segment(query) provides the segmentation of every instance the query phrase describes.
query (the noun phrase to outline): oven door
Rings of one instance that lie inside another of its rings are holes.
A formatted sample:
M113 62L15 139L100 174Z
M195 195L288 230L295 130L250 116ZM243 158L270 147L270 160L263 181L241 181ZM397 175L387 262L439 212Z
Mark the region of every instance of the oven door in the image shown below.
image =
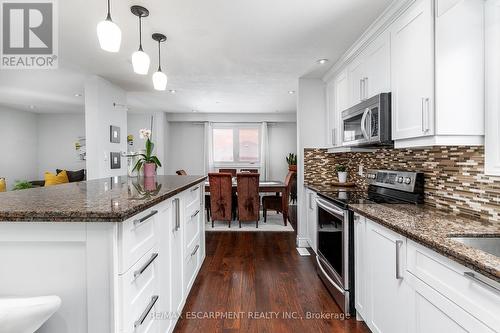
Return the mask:
M321 198L317 198L318 230L318 265L323 274L326 274L334 287L340 291L344 291L349 290L349 241L348 211L342 209L330 202Z

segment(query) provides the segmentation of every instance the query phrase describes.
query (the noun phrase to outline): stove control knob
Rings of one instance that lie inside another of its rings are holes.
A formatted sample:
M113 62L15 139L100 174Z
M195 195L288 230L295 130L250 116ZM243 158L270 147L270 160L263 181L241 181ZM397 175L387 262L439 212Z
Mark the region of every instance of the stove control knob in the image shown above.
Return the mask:
M399 178L398 176L397 182L399 183L403 183L404 179L404 178L400 176Z
M411 178L407 177L406 177L404 181L406 182L404 183L409 185L411 182Z

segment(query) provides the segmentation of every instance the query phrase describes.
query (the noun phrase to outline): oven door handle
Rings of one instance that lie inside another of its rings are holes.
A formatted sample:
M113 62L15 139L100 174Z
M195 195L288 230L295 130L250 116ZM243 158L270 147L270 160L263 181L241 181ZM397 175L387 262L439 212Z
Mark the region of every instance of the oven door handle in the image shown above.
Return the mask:
M364 112L361 121L361 130L363 135L366 140L369 140L368 134L366 128L366 120L367 116L370 111L370 110L368 107Z
M316 199L317 206L333 214L344 217L344 211L339 209L337 209L331 205L327 203L324 200L317 198Z
M345 294L345 290L342 288L334 281L329 277L327 273L323 268L321 264L320 260L317 255L316 258L317 264L326 279L337 289L340 293Z

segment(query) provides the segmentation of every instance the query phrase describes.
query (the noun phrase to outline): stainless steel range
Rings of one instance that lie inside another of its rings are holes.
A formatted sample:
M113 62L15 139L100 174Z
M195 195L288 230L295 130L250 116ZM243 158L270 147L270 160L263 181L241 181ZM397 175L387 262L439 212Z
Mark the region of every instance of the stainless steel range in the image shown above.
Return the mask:
M368 170L365 175L366 180L369 185L367 191L348 191L336 190L319 192L317 200L318 228L317 272L344 313L355 314L354 301L354 216L348 205L355 203L382 203L386 204L397 203L418 204L423 202L423 186L424 178L423 173L399 171L377 170Z

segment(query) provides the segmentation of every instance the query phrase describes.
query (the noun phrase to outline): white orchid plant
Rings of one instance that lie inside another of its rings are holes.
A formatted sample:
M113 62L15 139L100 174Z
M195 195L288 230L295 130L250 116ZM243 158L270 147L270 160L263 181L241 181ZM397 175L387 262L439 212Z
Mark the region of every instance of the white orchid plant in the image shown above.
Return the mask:
M141 157L136 163L132 171L138 171L142 168L144 164L150 163L154 163L157 168L162 166L156 155L152 155L154 148L154 144L151 140L152 135L152 131L149 129L140 129L139 134L141 139L147 140L145 146L146 150L145 154L139 154Z

